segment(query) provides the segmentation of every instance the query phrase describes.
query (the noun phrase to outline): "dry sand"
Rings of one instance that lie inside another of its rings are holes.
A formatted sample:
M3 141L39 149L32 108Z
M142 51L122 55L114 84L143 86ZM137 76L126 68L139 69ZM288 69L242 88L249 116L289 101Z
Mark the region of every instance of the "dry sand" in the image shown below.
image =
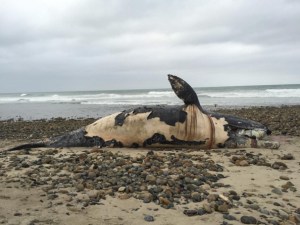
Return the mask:
M252 216L264 224L300 224L299 217L300 209L300 137L275 136L274 139L280 140L281 146L279 150L259 149L231 149L211 150L211 155L201 150L189 152L188 154L199 154L210 159L224 167L223 175L227 177L219 181L231 187L211 188L206 184L208 193L223 194L233 189L242 198L238 201L229 202L234 206L229 209L229 214L235 216L237 220L230 221L223 218L223 214L219 212L214 212L205 215L187 216L183 213L185 209L200 209L207 200L200 202L190 202L186 204L175 204L173 208L167 210L154 202L146 203L133 197L122 200L122 194L117 193L114 197L108 196L97 205L91 205L84 207L80 204L68 204L71 197L61 192L57 198L51 200L43 190L43 186L27 187L22 186L20 181L28 168L17 170L9 167L11 157L17 154L19 158L29 156L22 152L14 152L0 155L0 224L22 224L26 225L41 224L69 224L76 225L89 224L93 225L104 224L121 224L126 225L155 224L159 225L176 224L204 224L208 225L225 224L243 224L239 219L243 216ZM289 167L284 170L274 169L270 167L253 165L245 166L237 166L231 162L232 154L237 152L259 154L271 163L282 162ZM104 151L120 152L134 156L147 153L148 149L113 149L105 148ZM83 152L88 148L58 149L57 156ZM291 182L294 186L286 192L274 193L274 189L280 190L287 182ZM12 141L0 142L0 151L10 144L16 144ZM29 158L40 152L48 149L32 149ZM282 160L281 157L290 153L295 159L287 160ZM147 215L153 216L154 222L148 222L143 219ZM163 156L164 152L157 150L154 152ZM179 151L173 151L176 155ZM85 191L77 194L84 194Z

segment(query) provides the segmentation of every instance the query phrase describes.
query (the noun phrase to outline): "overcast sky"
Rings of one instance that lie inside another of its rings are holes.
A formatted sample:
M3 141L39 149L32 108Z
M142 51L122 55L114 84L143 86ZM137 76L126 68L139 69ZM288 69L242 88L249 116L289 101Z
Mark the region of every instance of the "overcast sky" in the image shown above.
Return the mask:
M169 73L179 75L193 86L217 86L275 84L295 84L300 82L300 0L247 0L243 1L235 0L173 0L164 1L158 0L16 0L0 0L0 92L52 91L156 88L169 87L166 75Z

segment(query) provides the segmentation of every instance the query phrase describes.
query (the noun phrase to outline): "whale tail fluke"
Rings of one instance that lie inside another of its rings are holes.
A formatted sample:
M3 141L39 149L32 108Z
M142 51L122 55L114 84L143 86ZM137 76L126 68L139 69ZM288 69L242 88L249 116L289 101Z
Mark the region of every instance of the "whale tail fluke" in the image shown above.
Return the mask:
M168 75L168 79L175 94L181 99L182 99L186 106L187 105L196 105L199 109L201 112L206 113L206 111L201 106L197 95L193 88L185 81L177 76L169 74Z

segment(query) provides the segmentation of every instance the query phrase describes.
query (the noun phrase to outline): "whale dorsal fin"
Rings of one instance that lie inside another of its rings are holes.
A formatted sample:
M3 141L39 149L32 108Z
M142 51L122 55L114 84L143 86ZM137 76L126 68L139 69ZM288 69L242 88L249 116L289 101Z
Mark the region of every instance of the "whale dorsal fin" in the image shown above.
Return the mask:
M199 108L201 112L205 113L205 111L201 106L197 95L193 88L185 81L182 79L174 75L169 74L168 77L168 79L170 83L173 90L178 97L184 101L185 105L195 105Z

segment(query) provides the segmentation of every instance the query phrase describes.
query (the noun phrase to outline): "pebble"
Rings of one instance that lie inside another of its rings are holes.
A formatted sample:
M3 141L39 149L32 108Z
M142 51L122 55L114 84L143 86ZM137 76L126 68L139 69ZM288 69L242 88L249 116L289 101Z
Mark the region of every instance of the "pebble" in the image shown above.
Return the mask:
M289 177L287 176L282 175L281 177L280 175L280 179L285 180L289 180Z
M227 204L221 204L223 205L219 205L217 208L217 212L218 211L222 213L227 213L229 208Z
M288 168L286 164L282 162L274 162L271 167L274 169L284 170Z
M269 220L269 223L273 225L280 225L280 223L278 221L274 220Z
M293 160L294 158L294 156L290 153L284 155L280 158L283 160Z
M255 210L259 210L260 208L260 206L256 204L249 204L251 205L247 205L247 207L252 209Z
M288 189L294 186L295 185L291 182L289 180L286 184L282 185L282 188L287 189Z
M242 160L238 162L238 165L241 166L249 166L249 164L246 160Z
M127 188L123 186L118 188L118 192L124 192L126 189Z
M84 185L80 183L76 185L76 189L79 193L80 192L84 190Z
M235 219L237 218L232 215L228 214L224 214L223 217L224 219L231 220L237 220Z
M274 188L273 190L272 188L272 193L274 193L278 195L282 195L282 191L278 188Z
M153 199L153 195L152 194L148 192L145 192L140 195L140 199L142 199L144 203L148 203L152 202Z
M240 219L243 224L257 224L257 219L255 217L249 216L242 216L241 219Z
M217 194L209 194L206 198L209 203L217 200L218 196Z
M295 222L299 224L300 224L300 214L294 214Z
M280 209L278 210L279 216L280 218L286 220L289 218L288 212L287 214L285 211L284 211Z
M153 216L149 215L146 215L144 218L145 221L149 222L153 222L155 220Z
M156 183L156 177L152 175L147 175L146 177L146 181L148 181L148 182L153 184Z
M171 208L173 205L170 201L169 199L163 197L159 197L159 203L165 208Z
M198 192L192 192L191 197L193 202L200 202L202 199L201 194Z
M263 214L266 215L270 215L270 212L266 209L259 209L258 211Z
M213 211L213 210L209 204L205 203L203 205L203 209L208 213L212 213Z

